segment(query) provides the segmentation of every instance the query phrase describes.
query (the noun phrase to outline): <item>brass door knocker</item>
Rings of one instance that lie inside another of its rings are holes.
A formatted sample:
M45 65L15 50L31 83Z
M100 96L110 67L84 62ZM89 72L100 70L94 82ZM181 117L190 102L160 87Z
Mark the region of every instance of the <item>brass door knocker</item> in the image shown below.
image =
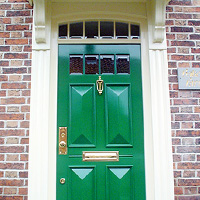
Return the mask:
M102 79L101 81L101 76L99 76L99 80L96 81L97 89L97 90L100 96L102 94L103 90L103 85L104 81Z

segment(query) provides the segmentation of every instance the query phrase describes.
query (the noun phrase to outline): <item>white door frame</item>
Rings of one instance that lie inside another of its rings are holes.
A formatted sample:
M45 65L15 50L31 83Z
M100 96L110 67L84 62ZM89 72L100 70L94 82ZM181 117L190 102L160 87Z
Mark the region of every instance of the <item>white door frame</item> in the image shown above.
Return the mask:
M165 8L168 0L151 0L153 1L138 0L137 4L142 7L146 6L146 16L127 13L119 12L114 12L110 14L108 11L91 13L86 10L78 13L69 13L67 12L63 15L56 15L53 6L57 5L44 0L34 0L33 49L32 84L31 97L30 141L29 164L29 186L28 200L56 200L56 143L57 95L57 65L58 27L59 23L83 19L101 19L103 17L107 19L120 19L129 22L137 22L141 28L142 69L143 91L144 125L145 151L146 198L148 200L174 200L173 172L171 142L170 111L168 81L168 74L167 51L165 33ZM84 43L89 41L81 41Z

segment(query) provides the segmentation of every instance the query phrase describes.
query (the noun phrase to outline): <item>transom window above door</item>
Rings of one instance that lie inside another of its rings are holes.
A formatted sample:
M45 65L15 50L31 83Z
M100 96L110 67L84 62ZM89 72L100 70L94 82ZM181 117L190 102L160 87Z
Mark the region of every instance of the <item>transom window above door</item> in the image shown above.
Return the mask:
M140 29L139 25L136 25L131 23L107 21L84 21L82 22L73 22L65 24L60 25L59 28L59 39L139 39L140 37Z

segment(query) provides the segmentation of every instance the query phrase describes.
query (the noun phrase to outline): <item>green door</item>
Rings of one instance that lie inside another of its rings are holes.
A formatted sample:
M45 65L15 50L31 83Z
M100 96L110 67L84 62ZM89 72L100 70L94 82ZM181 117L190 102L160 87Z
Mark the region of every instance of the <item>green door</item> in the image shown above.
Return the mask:
M144 158L144 141L143 118L142 91L141 66L140 45L59 45L58 78L58 110L57 124L59 133L59 127L67 127L67 155L59 155L59 134L58 132L57 158L57 200L145 200L145 181ZM104 82L98 86L103 85L103 91L101 95L97 90L96 80L99 80L99 75ZM60 183L61 178L65 178L65 183ZM117 162L117 153L119 153L119 159ZM87 157L86 162L82 158Z

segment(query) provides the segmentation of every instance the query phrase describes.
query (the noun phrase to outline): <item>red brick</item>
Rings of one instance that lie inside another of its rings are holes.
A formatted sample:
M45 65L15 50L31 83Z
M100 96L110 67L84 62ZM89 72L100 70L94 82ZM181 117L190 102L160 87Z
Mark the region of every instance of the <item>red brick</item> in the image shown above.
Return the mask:
M21 154L20 157L20 161L28 161L28 157L29 159L28 154Z
M172 41L171 44L171 46L185 46L183 47L187 46L192 47L190 46L195 46L195 43L192 41Z
M9 61L1 61L0 59L0 66L9 66Z
M200 63L192 63L192 67L196 68L200 68Z
M30 106L22 106L21 108L21 112L30 112Z
M0 75L0 79L1 83L3 81L8 81L8 76L4 75Z
M28 172L19 172L19 177L22 178L28 178Z
M28 58L28 54L24 53L5 53L4 56L5 59L24 59Z
M177 68L177 63L175 62L168 62L168 67L171 68Z
M181 186L200 186L200 179L179 179L178 181L178 185Z
M23 98L5 98L7 99L2 99L1 102L3 104L24 104L25 103L25 99Z
M5 179L0 179L0 185L7 186L23 186L24 185L24 181L22 180L13 180L15 179L11 180Z
M193 32L193 28L187 27L171 27L171 32Z
M193 53L200 53L200 48L192 48L191 51Z
M177 149L177 153L200 153L200 145L199 147L197 146L178 146ZM200 166L200 163L199 164Z
M32 23L33 22L33 18L31 16L30 18L28 17L26 18L25 19L25 23Z
M200 26L200 20L189 20L188 23L188 25L196 26Z
M174 99L174 105L198 105L198 100L196 99Z
M172 55L171 58L173 60L178 60L176 61L181 60L191 61L194 60L194 56L190 55L191 56L187 55Z
M27 88L27 84L25 83L2 83L2 84L1 88L4 89L26 89Z
M11 4L0 4L0 10L10 10L11 8Z
M8 129L6 130L0 130L0 136L5 136L3 137L8 136L24 136L25 135L25 131L23 129L19 129L11 130L13 129Z
M29 38L29 37L32 38L32 32L24 32L24 37Z
M26 11L7 11L7 15L5 16L10 17L23 16L30 16L30 11L28 10L24 10Z
M172 145L180 145L181 144L181 140L177 138L172 138Z
M192 129L193 127L193 122L182 122L181 124L181 128L184 129Z
M23 128L29 128L29 121L24 121L20 123L20 127Z
M186 187L188 188L184 188L185 193L186 195L190 195L197 194L197 187Z
M29 30L29 26L27 25L6 25L6 31L20 31Z
M0 32L0 38L9 38L10 37L10 33L8 32Z
M17 169L19 170L22 169L20 170L24 169L24 164L22 163L0 163L0 168L3 169Z
M169 5L192 5L192 4L191 0L180 0L182 1L178 0L171 0L169 3Z
M191 34L190 37L190 39L195 40L200 40L200 35L198 34Z
M178 195L183 194L183 188L179 187L175 187L174 190L175 195Z
M0 114L0 120L24 120L24 115L22 114Z
M0 196L0 200L23 200L23 196L2 196L1 198Z
M5 42L6 45L23 45L28 44L28 39L6 39Z
M192 14L188 14L176 13L172 13L174 14L169 13L169 19L191 19L192 18Z
M27 52L32 52L32 47L30 46L24 46L24 50L22 51Z
M27 68L23 67L19 67L21 68L3 68L3 73L6 74L22 74L27 73Z
M22 146L0 146L0 153L23 153L24 151L24 147Z
M177 132L176 132L178 137L200 137L200 131L198 130L177 130Z
M175 121L199 121L200 120L199 115L195 114L176 114L175 117Z
M188 162L184 162L186 163L178 163L177 169L194 169L192 170L196 169L200 169L200 163ZM200 182L200 179L199 180Z

